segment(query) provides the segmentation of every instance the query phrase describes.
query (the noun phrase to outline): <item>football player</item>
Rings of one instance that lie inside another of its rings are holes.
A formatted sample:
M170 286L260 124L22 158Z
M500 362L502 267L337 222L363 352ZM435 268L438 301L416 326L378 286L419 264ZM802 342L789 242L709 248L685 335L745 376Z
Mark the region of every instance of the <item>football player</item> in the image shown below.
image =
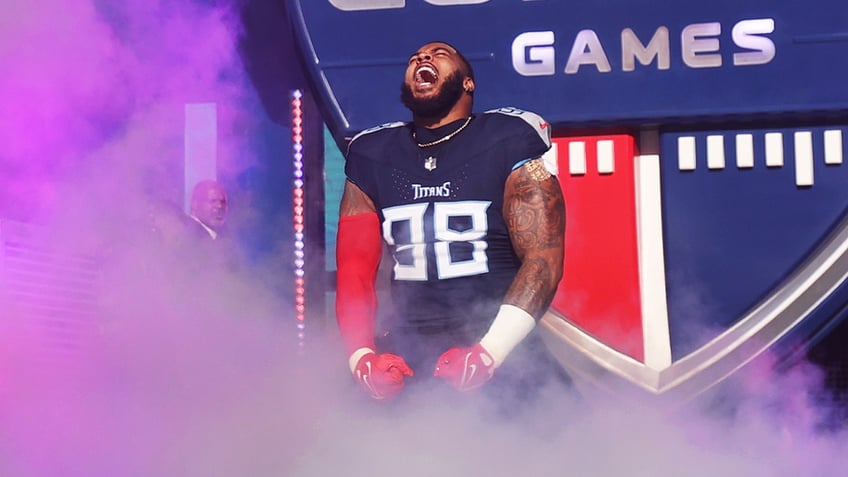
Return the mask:
M464 392L501 380L512 386L524 386L547 356L534 330L537 322L547 309L562 276L565 220L564 202L554 167L541 157L551 146L549 125L539 115L511 107L477 113L472 112L476 84L471 64L451 44L431 41L410 56L401 88L401 101L412 112L412 121L388 123L362 132L351 140L346 155L346 183L341 201L337 243L337 318L353 375L375 400L392 400L411 382L434 377ZM390 289L392 309L379 321L375 283L385 243L394 261Z

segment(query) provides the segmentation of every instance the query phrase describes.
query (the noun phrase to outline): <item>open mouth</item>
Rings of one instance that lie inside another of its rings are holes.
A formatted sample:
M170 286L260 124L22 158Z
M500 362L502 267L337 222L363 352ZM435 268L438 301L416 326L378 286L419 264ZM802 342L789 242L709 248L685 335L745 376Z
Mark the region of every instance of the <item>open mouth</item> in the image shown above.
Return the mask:
M436 70L432 67L428 65L421 65L416 69L414 77L415 82L420 86L425 86L433 84L437 81L438 77Z

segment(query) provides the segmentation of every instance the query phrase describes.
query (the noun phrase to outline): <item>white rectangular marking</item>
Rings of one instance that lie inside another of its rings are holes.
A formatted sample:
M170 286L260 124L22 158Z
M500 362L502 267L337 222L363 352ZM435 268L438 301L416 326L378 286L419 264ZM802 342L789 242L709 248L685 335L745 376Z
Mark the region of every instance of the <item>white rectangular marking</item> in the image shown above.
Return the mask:
M570 143L569 144L569 171L571 175L585 175L587 171L585 148L585 143L581 141L575 141Z
M810 131L800 131L794 133L794 141L796 186L812 186L814 178L812 135Z
M682 136L678 138L678 165L680 170L685 171L695 170L696 166L696 149L695 138L691 136Z
M612 140L602 140L597 142L597 158L598 172L601 174L610 174L614 173L614 144Z
M753 134L738 134L736 137L736 156L737 168L744 169L753 168L754 164L753 138Z
M707 166L709 170L721 169L725 168L724 137L721 135L709 135L707 138Z
M559 175L558 158L558 142L552 142L551 147L542 155L542 159L545 166L548 171L555 175Z
M835 165L842 164L843 160L842 131L840 130L826 130L824 134L825 150L825 163L829 165Z
M766 167L783 167L783 152L782 133L771 132L773 133L765 133L766 161Z
M671 366L672 360L666 290L660 178L660 158L658 154L636 156L635 173L637 201L637 230L639 259L640 295L643 317L643 340L645 365L650 369L661 370Z

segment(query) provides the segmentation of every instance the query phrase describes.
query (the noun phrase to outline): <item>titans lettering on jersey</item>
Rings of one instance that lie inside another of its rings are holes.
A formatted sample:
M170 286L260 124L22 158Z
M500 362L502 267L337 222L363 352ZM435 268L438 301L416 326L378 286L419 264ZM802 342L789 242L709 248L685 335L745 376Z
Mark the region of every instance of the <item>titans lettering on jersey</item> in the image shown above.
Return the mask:
M440 186L427 186L420 184L412 184L413 191L414 195L413 200L417 200L422 198L435 197L451 197L451 182L447 181Z
M503 215L504 184L513 169L525 161L540 156L550 148L550 133L546 122L536 114L512 108L502 108L475 115L466 128L448 141L429 147L419 147L416 142L427 143L446 136L464 123L464 119L434 130L417 130L413 139L413 124L396 122L369 129L355 136L349 145L345 170L347 177L373 200L381 220L383 237L394 260L392 287L395 309L408 326L454 329L475 316L480 327L488 326L520 264L512 249Z

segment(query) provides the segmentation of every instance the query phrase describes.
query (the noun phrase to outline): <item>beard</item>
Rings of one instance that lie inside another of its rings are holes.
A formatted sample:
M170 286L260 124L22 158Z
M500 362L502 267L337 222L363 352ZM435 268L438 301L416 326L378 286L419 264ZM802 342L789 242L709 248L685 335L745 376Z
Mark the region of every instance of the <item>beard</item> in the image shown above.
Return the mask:
M424 99L415 97L410 86L405 81L401 85L401 102L416 116L429 118L442 116L448 113L461 97L464 92L463 85L463 79L457 71L445 78L439 91L435 96Z

